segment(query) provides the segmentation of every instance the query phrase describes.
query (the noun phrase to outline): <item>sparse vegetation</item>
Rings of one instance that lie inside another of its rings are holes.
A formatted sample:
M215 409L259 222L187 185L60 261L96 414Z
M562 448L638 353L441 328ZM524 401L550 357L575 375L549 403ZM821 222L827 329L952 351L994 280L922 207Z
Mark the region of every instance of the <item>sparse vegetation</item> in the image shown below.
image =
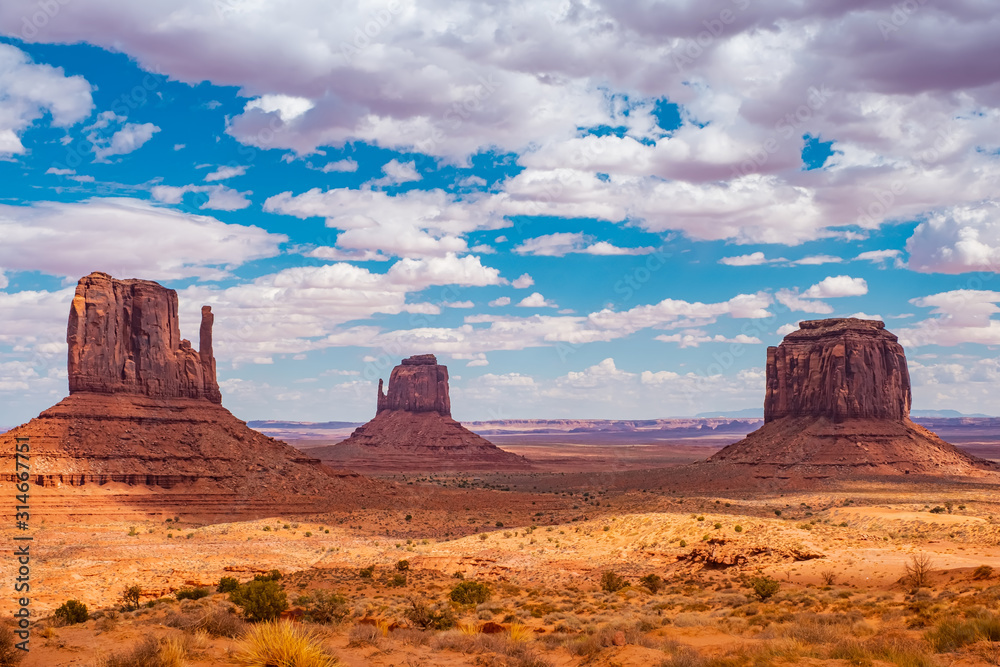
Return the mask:
M176 599L181 600L186 599L197 600L208 596L212 593L210 589L205 587L199 587L195 588L189 587L178 589L175 594Z
M237 589L241 583L234 577L224 576L220 580L217 586L216 591L220 593L228 593Z
M0 625L0 667L15 667L20 664L27 653L21 650L16 647L17 639L12 631L5 625Z
M60 622L66 625L71 625L86 622L89 618L89 614L87 606L79 601L71 599L67 601L55 610L54 615Z
M628 582L625 578L613 571L609 570L602 573L601 579L600 581L601 589L607 592L615 592L627 586Z
M749 578L748 583L754 594L759 600L764 601L775 595L780 589L780 584L777 580L762 574Z
M130 611L138 609L142 590L139 585L133 585L125 588L120 597L119 601L124 611Z
M933 563L931 557L924 552L919 554L913 554L905 565L906 579L907 583L914 588L919 588L926 587L929 582Z
M464 580L453 587L449 595L451 600L460 604L481 604L489 600L491 592L488 586L484 583L472 580Z

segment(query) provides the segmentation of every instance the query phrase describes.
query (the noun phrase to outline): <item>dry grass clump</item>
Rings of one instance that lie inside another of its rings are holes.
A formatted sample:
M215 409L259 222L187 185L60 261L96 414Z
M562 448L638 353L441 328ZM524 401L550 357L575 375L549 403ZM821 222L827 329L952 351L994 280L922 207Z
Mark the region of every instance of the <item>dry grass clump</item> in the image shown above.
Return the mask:
M0 667L14 667L20 663L26 653L16 648L16 638L13 632L6 626L0 624Z
M184 644L181 640L175 638L163 640L158 640L152 637L148 637L132 648L119 651L98 659L96 663L97 667L185 667L187 654Z
M1000 615L980 610L968 614L965 618L957 617L949 617L944 619L932 630L926 633L926 638L937 652L951 652L980 641L995 642L1000 641Z
M634 645L646 647L651 647L655 644L647 635L639 623L627 624L629 625L615 624L604 625L591 634L572 638L567 646L571 653L580 656L591 656L597 654L605 648L615 645L616 637L626 645Z
M443 650L451 650L466 654L481 654L476 663L492 667L551 667L551 663L539 656L534 647L526 641L512 639L509 633L492 635L478 634L474 635L454 630L442 632L431 641L432 648Z
M235 614L231 608L221 607L215 607L200 618L196 627L215 637L224 637L235 638L245 634L249 626L246 622Z
M238 664L250 667L269 667L275 665L287 665L297 667L336 667L341 662L323 646L315 633L284 621L269 621L252 626L239 642L234 656Z
M872 665L875 660L888 662L899 667L936 667L938 663L932 656L926 643L899 631L889 631L867 639L846 638L835 646L831 652L830 657L849 661L853 665L865 666Z

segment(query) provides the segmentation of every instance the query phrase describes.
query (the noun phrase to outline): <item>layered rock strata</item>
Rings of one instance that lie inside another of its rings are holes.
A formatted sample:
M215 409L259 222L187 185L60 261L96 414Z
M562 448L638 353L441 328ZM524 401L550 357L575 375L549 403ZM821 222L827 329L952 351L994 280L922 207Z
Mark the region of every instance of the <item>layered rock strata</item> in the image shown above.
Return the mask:
M909 376L904 352L895 335L885 330L883 322L850 318L804 321L798 330L788 334L779 346L767 349L765 425L711 457L707 463L751 466L755 475L765 477L786 474L816 476L924 474L935 475L961 475L997 469L993 463L970 456L909 419L911 396Z

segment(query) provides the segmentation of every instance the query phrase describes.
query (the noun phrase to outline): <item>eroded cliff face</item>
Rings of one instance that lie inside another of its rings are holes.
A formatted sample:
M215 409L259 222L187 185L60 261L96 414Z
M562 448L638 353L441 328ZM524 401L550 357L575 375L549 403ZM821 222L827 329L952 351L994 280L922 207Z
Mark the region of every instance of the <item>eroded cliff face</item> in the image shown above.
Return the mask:
M391 371L387 395L383 393L381 379L379 385L377 414L389 410L399 410L409 412L435 412L446 417L451 417L451 408L449 392L447 366L439 365L434 354L411 356L404 360Z
M995 464L971 456L908 420L911 398L909 375L903 348L881 321L841 318L801 322L800 329L787 335L779 346L768 348L764 426L710 457L705 465L724 467L712 473L721 477L738 474L726 466L739 466L755 478L772 479L877 476L907 474L944 475L986 475L998 469Z
M193 349L189 341L180 339L177 293L154 282L142 280L117 280L106 274L97 272L80 279L71 307L67 331L69 393L132 394L160 398L182 398L205 399L214 403L221 403L212 348L212 329L214 317L209 306L203 307L200 337L200 352Z
M911 400L910 383L904 351L896 336L886 330L882 321L843 318L800 322L800 329L787 335L779 346L768 348L766 370L765 423L785 417L823 416L837 422L849 419L886 419L900 421L908 418Z

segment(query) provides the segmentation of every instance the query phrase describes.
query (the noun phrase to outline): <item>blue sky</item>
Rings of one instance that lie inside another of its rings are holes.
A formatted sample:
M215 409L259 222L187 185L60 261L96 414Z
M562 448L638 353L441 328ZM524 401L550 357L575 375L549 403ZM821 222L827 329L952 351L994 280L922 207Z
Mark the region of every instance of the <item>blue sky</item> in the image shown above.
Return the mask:
M65 323L75 280L93 270L155 280L180 292L183 335L197 340L198 308L208 302L216 313L216 352L225 404L243 419L364 420L373 415L376 383L404 356L433 351L450 368L456 418L655 418L762 406L764 353L801 320L850 315L881 318L907 347L915 408L1000 414L996 399L1000 242L997 201L1000 74L994 36L1000 19L982 2L926 3L904 11L876 0L813 12L790 0L759 7L746 2L583 3L574 11L559 3L437 4L429 1L271 7L241 0L13 2L0 10L0 426L21 423L65 395Z

